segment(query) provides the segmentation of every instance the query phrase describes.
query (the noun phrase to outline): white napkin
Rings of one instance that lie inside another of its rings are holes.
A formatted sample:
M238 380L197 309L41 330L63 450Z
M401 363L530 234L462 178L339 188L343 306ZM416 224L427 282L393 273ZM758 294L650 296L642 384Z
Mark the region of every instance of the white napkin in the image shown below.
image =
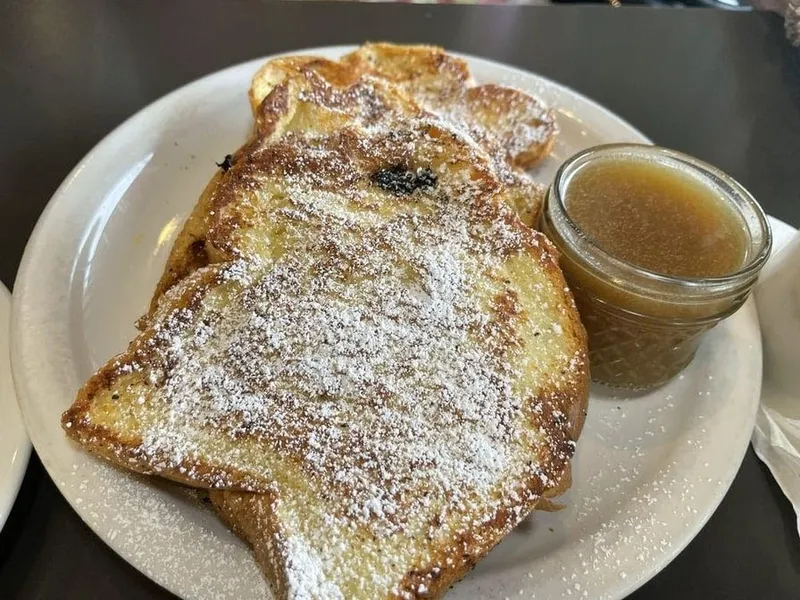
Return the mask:
M769 468L784 493L793 505L798 518L798 533L800 533L800 233L780 221L770 219L774 242L773 255L763 270L755 291L763 344L764 368L761 399L752 441L756 454Z

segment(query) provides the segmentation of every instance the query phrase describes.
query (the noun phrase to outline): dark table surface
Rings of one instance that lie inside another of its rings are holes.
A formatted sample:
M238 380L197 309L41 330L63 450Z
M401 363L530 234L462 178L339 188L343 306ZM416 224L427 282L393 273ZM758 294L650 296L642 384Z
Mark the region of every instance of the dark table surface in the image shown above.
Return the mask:
M129 115L165 93L204 74L252 58L289 49L381 39L406 42L428 42L510 63L558 80L606 105L660 144L688 152L723 168L745 184L772 215L800 227L800 52L785 43L782 21L774 15L699 10L378 5L240 2L235 0L43 1L1 3L0 18L0 279L11 288L27 238L47 200L70 169L96 142ZM728 495L701 533L671 565L631 597L641 599L800 599L800 549L794 513L767 471L750 449ZM16 505L0 537L0 598L166 598L171 597L109 550L72 511L33 456Z

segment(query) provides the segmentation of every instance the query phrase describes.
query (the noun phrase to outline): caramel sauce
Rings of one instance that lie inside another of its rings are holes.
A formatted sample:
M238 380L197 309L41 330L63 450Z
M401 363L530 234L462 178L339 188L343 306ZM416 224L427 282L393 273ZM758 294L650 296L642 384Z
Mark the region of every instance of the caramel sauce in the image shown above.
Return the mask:
M693 279L702 287L704 279L738 273L747 259L751 241L746 224L729 199L721 196L717 187L674 166L630 157L595 159L578 168L564 181L562 201L567 217L584 238L607 255L651 273ZM742 304L749 293L749 286L723 294L691 299L651 292L620 276L609 277L598 265L605 263L585 261L587 249L579 250L560 235L550 219L551 197L542 220L542 229L562 252L560 263L588 334L591 373L595 380L618 387L645 389L667 381L691 361L703 333Z
M608 254L641 268L661 274L682 277L714 277L733 273L742 266L746 252L747 237L740 217L708 187L688 175L650 161L640 160L601 160L585 165L571 177L564 200L568 215L583 233Z

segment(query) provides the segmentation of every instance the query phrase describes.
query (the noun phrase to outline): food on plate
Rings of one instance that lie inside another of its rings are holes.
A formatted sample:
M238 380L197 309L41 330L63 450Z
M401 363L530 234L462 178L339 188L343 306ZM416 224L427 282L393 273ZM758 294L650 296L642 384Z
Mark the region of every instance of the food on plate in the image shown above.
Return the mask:
M278 598L411 598L440 596L534 508L553 508L552 500L570 486L570 463L585 415L589 380L585 334L550 241L524 224L515 208L523 190L536 189L520 168L541 157L548 140L525 133L534 125L528 110L513 111L517 123L497 117L507 107L537 106L539 115L550 114L539 102L498 86L477 94L464 65L437 48L369 45L337 62L301 57L275 59L257 74L250 92L257 124L253 138L227 160L207 188L175 244L149 311L139 322L141 334L86 382L61 420L68 435L90 451L126 468L210 490L211 501L222 518L251 545Z
M346 110L357 104L356 116L367 122L386 118L391 102L383 102L370 91L379 79L389 83L392 89L410 99L415 107L411 111L422 109L443 119L483 151L488 153L498 176L508 188L507 201L518 210L524 223L532 227L536 223L543 199L543 190L522 171L533 166L550 153L557 131L554 111L535 97L515 89L490 83L478 85L473 79L466 62L434 47L373 43L366 44L336 62L313 57L289 57L268 62L254 77L250 92L251 103L256 120L262 130L270 128L269 103L262 102L287 72L300 71L312 82L304 99L315 105L317 111L321 104L336 111L344 105ZM355 84L345 95L327 94L312 84L318 76L339 89L357 80L365 81L363 85ZM406 102L401 104L407 109L411 106Z
M435 47L368 44L338 61L310 56L289 56L270 60L254 76L249 96L256 125L255 136L263 142L294 135L321 136L343 129L354 130L394 127L398 120L408 122L422 117L435 119L450 132L469 144L471 149L490 165L494 175L504 184L503 200L517 211L524 224L532 227L538 221L545 190L522 170L533 166L549 152L557 131L553 110L534 97L517 90L491 84L475 85L465 62ZM163 292L209 259L205 241L211 198L221 178L220 172L209 184L177 239L153 298L152 310ZM221 164L225 170L235 157L229 156Z
M562 264L588 332L593 378L620 387L643 389L664 383L687 365L695 353L702 334L743 305L770 251L770 232L763 211L744 188L719 170L686 155L650 146L624 144L603 146L580 153L563 164L550 191L542 227L563 253Z

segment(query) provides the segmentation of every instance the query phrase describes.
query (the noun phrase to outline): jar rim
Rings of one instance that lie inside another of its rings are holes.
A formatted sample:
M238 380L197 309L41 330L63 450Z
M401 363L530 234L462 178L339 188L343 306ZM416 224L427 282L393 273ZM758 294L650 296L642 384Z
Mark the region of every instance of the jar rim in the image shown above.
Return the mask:
M647 287L653 284L666 288L673 292L701 292L705 295L712 290L724 291L748 283L756 277L770 255L772 244L771 228L762 208L752 195L737 181L716 167L681 152L652 145L632 143L615 143L591 147L581 151L566 160L558 169L547 196L546 214L555 210L557 219L551 219L556 230L571 246L576 247L578 241L584 250L589 250L591 257L587 257L578 252L592 270L603 271L596 263L601 262L629 278L633 275L640 285ZM653 160L663 165L680 167L692 170L694 175L723 191L725 197L737 212L748 230L748 236L750 243L745 264L732 273L713 277L696 277L668 275L644 268L610 254L584 233L569 214L564 199L570 176L590 160L611 158L614 154L630 157L636 160ZM757 236L752 235L751 224L756 224ZM568 231L558 227L565 224Z

